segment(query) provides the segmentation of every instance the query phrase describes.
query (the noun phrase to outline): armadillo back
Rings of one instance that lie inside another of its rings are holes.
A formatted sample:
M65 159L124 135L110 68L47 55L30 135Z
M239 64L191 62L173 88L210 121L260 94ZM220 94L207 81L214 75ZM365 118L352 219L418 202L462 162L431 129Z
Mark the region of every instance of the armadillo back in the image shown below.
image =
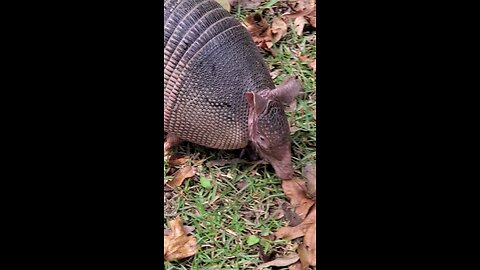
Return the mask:
M274 85L266 65L246 29L215 1L207 0L171 0L164 3L164 130L172 133L184 140L209 147L221 149L233 149L245 147L248 141L247 108L244 93L248 91L259 91L265 89L272 89Z

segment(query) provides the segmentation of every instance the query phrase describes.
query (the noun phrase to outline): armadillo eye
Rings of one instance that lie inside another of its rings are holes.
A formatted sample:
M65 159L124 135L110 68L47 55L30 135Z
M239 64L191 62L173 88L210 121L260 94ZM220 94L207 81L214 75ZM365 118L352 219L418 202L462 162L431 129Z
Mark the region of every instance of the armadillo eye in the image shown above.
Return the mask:
M260 140L265 141L265 138L262 136L260 136Z

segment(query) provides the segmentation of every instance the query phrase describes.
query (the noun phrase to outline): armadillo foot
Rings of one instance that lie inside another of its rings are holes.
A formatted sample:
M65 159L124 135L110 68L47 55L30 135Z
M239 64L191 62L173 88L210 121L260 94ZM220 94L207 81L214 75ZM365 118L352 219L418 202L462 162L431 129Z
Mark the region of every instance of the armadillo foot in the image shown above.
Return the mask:
M171 148L181 143L182 141L181 139L171 133L168 133L166 137L166 141L164 143L164 156L168 154Z

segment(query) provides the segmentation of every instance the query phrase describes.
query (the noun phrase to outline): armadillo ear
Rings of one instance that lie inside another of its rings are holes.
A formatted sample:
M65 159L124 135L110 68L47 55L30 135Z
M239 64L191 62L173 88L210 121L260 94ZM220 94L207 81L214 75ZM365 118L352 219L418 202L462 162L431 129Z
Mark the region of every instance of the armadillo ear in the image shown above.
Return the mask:
M289 77L282 82L276 89L272 90L273 98L274 98L278 101L284 104L291 104L296 98L299 95L302 88L301 82L293 76Z
M262 113L265 109L267 105L268 101L267 99L253 92L246 92L245 95L246 100L249 106L254 108L256 113L258 114Z

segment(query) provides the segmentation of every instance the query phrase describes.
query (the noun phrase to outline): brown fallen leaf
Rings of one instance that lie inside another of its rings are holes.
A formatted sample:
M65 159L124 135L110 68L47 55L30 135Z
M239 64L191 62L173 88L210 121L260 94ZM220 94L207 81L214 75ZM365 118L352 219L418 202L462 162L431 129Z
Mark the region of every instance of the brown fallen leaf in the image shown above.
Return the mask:
M172 180L168 181L166 184L168 187L173 189L178 187L182 185L183 181L188 178L192 177L196 174L195 169L191 166L186 166L176 172Z
M239 190L242 190L248 186L248 182L245 180L243 180L239 182L234 186Z
M315 29L316 27L316 17L314 16L306 16L306 17L310 23Z
M277 209L272 213L271 217L276 220L281 219L283 217L284 217L285 214L283 210L281 209Z
M316 0L297 0L296 3L295 7L293 8L294 12L284 14L285 17L292 18L296 18L306 16L315 16L316 8Z
M171 230L171 235L164 236L164 260L171 261L186 258L195 255L198 251L197 243L196 239L192 236L187 236L184 230L181 217L177 216L174 220L169 221L168 224Z
M285 203L282 205L282 209L285 217L289 222L288 226L296 226L300 224L303 220L304 219L290 209L289 210L288 205L289 204Z
M312 224L316 222L316 206L314 205L309 213L305 219L302 223L298 225L293 227L289 226L283 227L277 230L278 231L274 233L277 239L288 238L293 240L294 239L304 236L307 230L310 226Z
M295 28L297 35L302 36L303 34L303 30L307 21L303 16L298 16L300 17L296 17L294 21Z
M306 165L305 166L303 170L303 175L306 179L306 193L307 197L312 199L315 200L316 198L316 164L312 164L310 163Z
M297 253L298 253L300 258L299 261L300 265L301 265L300 269L305 270L307 270L309 266L309 262L308 251L306 246L304 242L302 243L301 243L297 249Z
M312 68L313 72L316 73L316 58L315 60L307 65L311 68Z
M294 255L290 255L292 256L278 258L269 262L265 263L262 264L256 267L255 269L259 270L267 267L274 266L278 266L276 267L283 266L287 266L292 264L298 261L299 260L299 256L296 254Z
M302 62L306 62L308 66L309 67L313 69L311 70L313 70L315 74L316 72L316 59L312 59L302 55L298 57Z
M307 250L308 260L309 265L314 266L316 266L316 223L312 223L309 227L306 232L304 238L304 243L306 247Z
M184 224L183 228L185 232L185 234L189 234L193 232L195 229L195 227L191 226L185 226ZM170 229L164 229L164 236L168 236L172 234L172 230Z
M300 261L297 261L297 262L291 265L290 265L288 269L291 270L305 270L303 269L302 269L302 265Z
M190 160L190 157L181 155L179 154L172 154L169 158L168 162L170 166L178 166L182 165L186 163Z
M230 1L228 0L214 0L218 3L225 9L229 12L230 12L231 8Z
M294 179L284 180L282 182L282 188L286 196L289 198L291 205L295 207L299 204L301 200L304 196L306 188L305 182L300 179L296 178L292 178Z
M290 199L290 203L295 209L295 213L299 215L303 220L311 207L315 202L314 200L307 198L306 193L306 184L303 180L296 178L289 180L282 180L282 188L286 196Z
M261 4L263 0L229 0L229 2L231 5L232 6L236 6L240 5L241 8L246 9L254 9L261 5Z
M235 158L231 159L228 160L224 159L223 159L208 161L206 164L207 167L218 166L223 166L231 164L246 163L252 163L243 159Z
M272 39L272 34L270 26L266 20L264 19L262 15L258 13L254 13L246 17L245 22L247 29L250 33L254 42L256 43L258 47L265 49L269 49L273 46Z
M298 128L300 127L294 126L292 127L290 127L290 133L293 134L302 129Z
M274 79L280 75L281 74L281 70L277 69L275 71L274 69L271 73L270 71L270 74L272 78L273 79Z
M287 34L288 28L287 24L280 18L278 17L274 17L272 21L271 31L273 35L273 37L272 42L275 43L281 39L281 38Z

